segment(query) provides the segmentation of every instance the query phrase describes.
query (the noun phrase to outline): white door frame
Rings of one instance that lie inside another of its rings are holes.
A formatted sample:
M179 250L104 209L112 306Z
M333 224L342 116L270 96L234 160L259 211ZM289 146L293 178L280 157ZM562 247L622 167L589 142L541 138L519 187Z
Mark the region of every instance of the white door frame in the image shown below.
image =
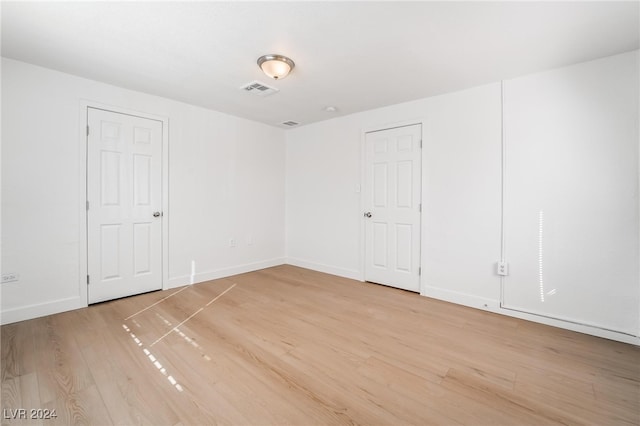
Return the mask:
M88 216L86 208L87 196L87 135L86 131L88 124L88 109L93 108L155 120L162 122L162 156L161 160L162 168L162 209L163 213L162 228L162 290L168 289L168 226L169 222L168 183L168 141L169 121L168 117L142 112L82 99L79 108L79 138L79 200L78 213L80 218L79 237L79 294L84 306L88 306L88 290L87 286L88 264L88 234L87 230Z
M426 146L426 139L427 119L420 118L388 123L373 126L369 126L361 129L360 146L360 185L357 186L360 193L360 200L357 214L359 215L360 221L359 251L360 279L362 282L366 282L366 243L365 239L366 231L366 224L363 215L366 202L365 198L366 172L366 134L372 132L380 131L419 124L421 125L421 136L423 143L423 147ZM422 206L420 230L420 264L421 272L419 283L419 294L424 295L423 291L425 284L423 278L425 273L424 264L424 250L422 249L425 236L426 221L424 221L426 200L425 193L425 175L424 171L425 163L425 150L422 148L421 168L421 192Z

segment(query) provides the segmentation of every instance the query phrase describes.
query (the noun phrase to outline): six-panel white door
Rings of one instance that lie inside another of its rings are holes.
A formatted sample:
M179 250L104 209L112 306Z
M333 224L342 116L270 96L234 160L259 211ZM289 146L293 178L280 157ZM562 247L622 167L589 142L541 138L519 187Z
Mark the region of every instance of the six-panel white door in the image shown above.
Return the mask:
M88 301L94 303L160 289L162 285L162 215L161 211L162 149L162 122L134 116L92 108L88 108L87 167L87 180L88 272L89 276Z
M364 206L365 234L365 280L412 291L419 291L420 269L421 153L421 124L406 126L367 133L365 140L365 202Z

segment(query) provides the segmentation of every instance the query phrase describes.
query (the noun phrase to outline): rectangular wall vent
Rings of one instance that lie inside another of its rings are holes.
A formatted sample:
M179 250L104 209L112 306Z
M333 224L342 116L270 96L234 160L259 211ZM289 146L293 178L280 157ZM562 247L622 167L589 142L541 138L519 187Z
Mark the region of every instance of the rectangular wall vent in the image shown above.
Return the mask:
M267 85L263 83L256 80L246 84L239 88L240 89L258 96L264 97L278 92L279 89Z
M286 121L282 123L283 125L291 127L299 125L300 123L293 121Z

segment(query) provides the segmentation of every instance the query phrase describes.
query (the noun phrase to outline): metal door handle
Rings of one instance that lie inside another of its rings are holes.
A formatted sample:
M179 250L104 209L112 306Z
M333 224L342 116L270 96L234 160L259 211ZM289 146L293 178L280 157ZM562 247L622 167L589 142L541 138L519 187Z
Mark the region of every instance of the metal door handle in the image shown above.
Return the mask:
M371 212L365 212L364 215L364 217L369 218L373 217L372 216Z
M154 212L153 215L153 217L160 217L161 215L161 213L159 212Z

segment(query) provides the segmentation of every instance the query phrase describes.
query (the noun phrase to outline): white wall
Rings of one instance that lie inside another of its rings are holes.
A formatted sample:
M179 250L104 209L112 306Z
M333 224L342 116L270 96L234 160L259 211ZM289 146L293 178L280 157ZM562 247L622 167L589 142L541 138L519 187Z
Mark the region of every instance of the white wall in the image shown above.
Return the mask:
M84 224L80 189L82 185L81 167L80 106L82 100L169 117L169 212L165 218L169 221L169 263L165 286L171 287L190 283L192 260L196 267L195 282L281 263L284 255L284 191L285 151L283 130L178 102L116 87L4 58L2 65L2 271L20 273L20 282L2 285L2 323L10 322L87 305L81 297L81 228ZM237 239L237 248L229 248L229 238Z
M291 263L358 279L363 279L362 212L356 186L361 184L362 132L400 122L418 122L424 119L423 180L422 294L428 296L571 329L639 344L640 339L569 322L578 321L606 328L611 322L604 321L600 313L584 318L565 317L564 321L508 310L501 307L501 283L494 266L501 253L501 96L500 83L488 85L321 122L287 132L287 180L286 233L287 260ZM625 115L622 120L607 122L624 127L611 134L606 143L615 145L628 156L623 174L610 174L610 186L623 185L628 197L616 205L627 210L622 215L624 223L615 227L616 232L607 236L606 245L610 253L622 253L622 257L601 267L605 268L624 263L624 272L617 270L606 284L608 292L622 291L629 299L618 306L626 323L624 330L636 335L640 334L640 316L638 270L638 108L637 104L638 52L632 52L552 71L563 76L561 86L550 84L538 86L536 90L555 92L559 97L574 96L571 102L578 103L582 97L589 98L590 120L599 120L597 99L603 92L608 100L628 90L628 96L614 103L616 113ZM567 131L581 123L558 124L548 131L579 139L581 132ZM564 270L560 275L567 279L579 279L575 273L576 263L559 260L556 267ZM592 236L607 232L612 223L601 220L582 230ZM526 188L511 188L509 203L516 205L528 197ZM572 80L584 78L585 66L595 85L595 92L586 85L572 85ZM524 136L535 117L528 117L528 123L515 124L519 133ZM576 163L599 155L598 150L574 156ZM568 210L562 199L556 199L551 209ZM602 285L597 288L580 288L584 292L602 293ZM613 92L607 92L606 83L616 78ZM581 264L586 269L593 267L593 261ZM572 145L580 146L582 141L573 139ZM537 143L514 139L513 143ZM611 306L606 309L613 313L617 307ZM509 84L517 84L521 79L515 79Z
M639 73L637 51L519 78L505 83L506 170L505 217L506 252L512 273L505 279L504 302L510 308L566 319L631 334L639 330L640 282L638 167L638 129Z
M225 276L263 266L262 262L277 264L284 262L284 180L285 158L283 130L246 120L235 118L197 107L183 105L184 112L171 115L169 188L170 212L170 285L174 286L190 283L191 261L195 262L196 282ZM231 249L228 244L231 238L236 239L236 247Z
M500 167L501 161L500 84L492 84L468 90L420 100L317 123L287 132L287 259L292 263L355 278L362 279L362 214L357 186L361 184L361 154L363 131L391 126L399 122L417 122L426 119L423 131L423 237L422 241L423 293L447 297L473 295L475 303L496 303L500 294L500 281L493 273L493 265L500 257Z

